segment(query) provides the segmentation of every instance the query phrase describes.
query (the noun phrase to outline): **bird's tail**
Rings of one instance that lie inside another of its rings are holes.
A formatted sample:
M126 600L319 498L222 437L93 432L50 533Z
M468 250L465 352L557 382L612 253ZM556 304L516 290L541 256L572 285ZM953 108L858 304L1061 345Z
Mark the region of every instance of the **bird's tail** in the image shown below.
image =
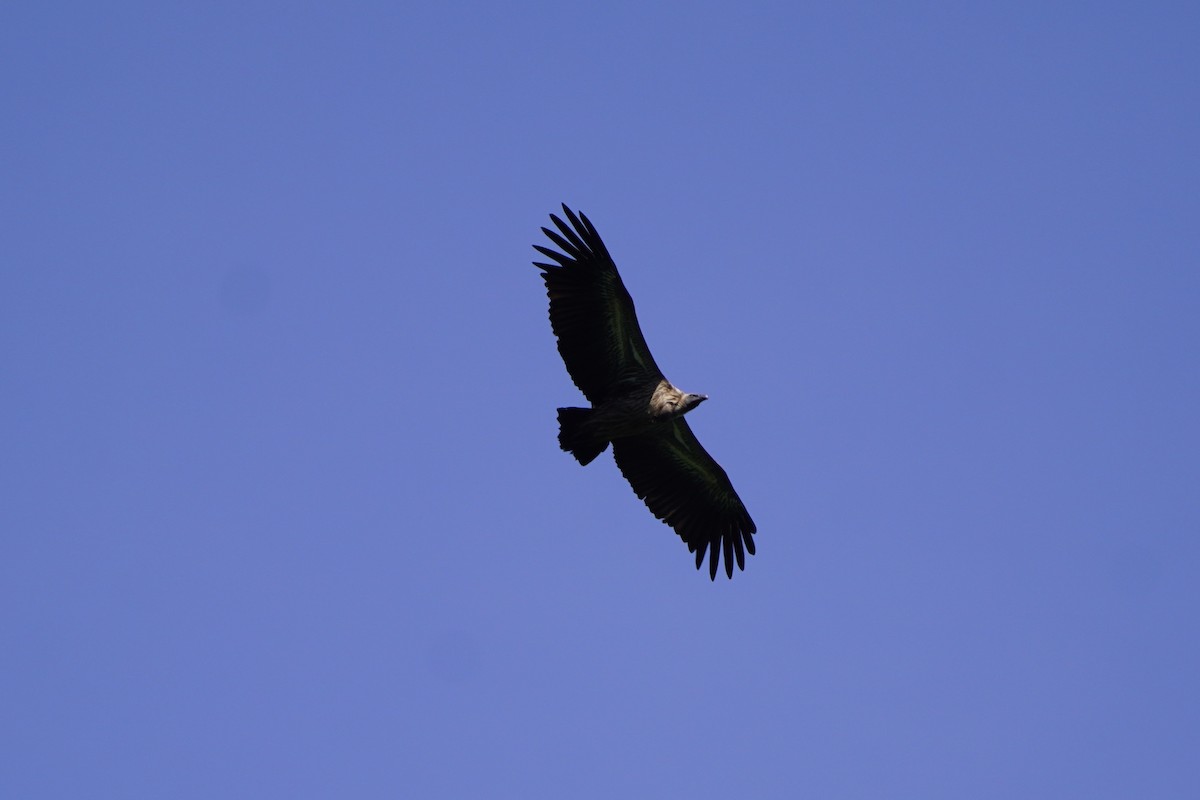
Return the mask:
M558 438L561 449L570 453L583 465L590 463L607 448L609 442L604 439L597 439L585 432L585 423L593 413L593 409L575 408L558 408L558 419L560 429Z

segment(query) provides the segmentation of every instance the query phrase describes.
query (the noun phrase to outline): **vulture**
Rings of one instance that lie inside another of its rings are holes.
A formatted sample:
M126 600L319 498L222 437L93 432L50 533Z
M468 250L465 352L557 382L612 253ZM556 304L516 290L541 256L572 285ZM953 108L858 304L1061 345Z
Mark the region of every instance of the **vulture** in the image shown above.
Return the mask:
M573 382L591 404L591 408L557 408L559 446L585 466L611 445L616 465L654 516L673 528L695 555L697 570L708 552L710 580L715 578L722 553L727 577L732 578L734 561L743 570L746 552L753 555L756 527L722 467L703 448L684 417L707 399L707 395L685 393L670 383L655 362L639 326L633 301L603 241L587 216L562 205L568 224L554 214L549 215L557 230L541 229L558 250L534 244L534 248L553 263L533 262L541 271L549 299L549 317L560 355Z

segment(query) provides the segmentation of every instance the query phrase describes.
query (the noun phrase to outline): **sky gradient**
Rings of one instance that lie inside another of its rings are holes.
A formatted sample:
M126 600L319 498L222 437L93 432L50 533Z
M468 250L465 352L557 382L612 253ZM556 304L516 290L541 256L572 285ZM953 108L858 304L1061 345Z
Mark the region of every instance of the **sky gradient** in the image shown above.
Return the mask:
M648 4L15 4L0 9L0 91L3 96L0 269L0 796L15 798L509 797L1180 798L1200 792L1200 151L1200 7L1193 3ZM621 270L658 363L676 385L712 397L688 420L729 475L760 529L745 571L710 583L673 532L652 518L605 454L584 469L556 447L555 406L583 404L556 352L532 245L562 201L589 214Z

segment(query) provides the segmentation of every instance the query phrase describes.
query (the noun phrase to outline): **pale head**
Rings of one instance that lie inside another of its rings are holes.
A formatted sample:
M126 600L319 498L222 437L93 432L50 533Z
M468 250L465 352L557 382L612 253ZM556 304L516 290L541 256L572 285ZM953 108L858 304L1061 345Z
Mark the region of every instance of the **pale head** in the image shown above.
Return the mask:
M692 410L702 402L708 399L707 395L689 393L684 395L679 405L678 413L683 414Z

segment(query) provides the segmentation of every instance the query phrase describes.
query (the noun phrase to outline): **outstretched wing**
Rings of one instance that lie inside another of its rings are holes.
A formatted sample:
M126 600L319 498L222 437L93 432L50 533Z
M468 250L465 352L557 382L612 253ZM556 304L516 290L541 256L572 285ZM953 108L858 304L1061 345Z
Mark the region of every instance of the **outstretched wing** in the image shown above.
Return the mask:
M615 461L637 495L643 499L654 516L671 526L696 555L696 567L700 567L708 549L710 578L715 579L719 556L723 551L727 576L732 578L734 558L739 569L744 569L745 553L755 554L753 538L756 527L722 467L705 451L682 416L651 432L635 437L617 439L612 442Z
M535 249L556 263L533 262L541 269L550 302L549 316L560 354L573 381L593 405L602 402L621 381L636 377L640 381L662 378L639 327L632 299L624 286L615 264L591 222L582 213L577 215L564 204L563 210L571 226L552 213L551 217L560 234L547 228L541 229L562 252L534 244Z

